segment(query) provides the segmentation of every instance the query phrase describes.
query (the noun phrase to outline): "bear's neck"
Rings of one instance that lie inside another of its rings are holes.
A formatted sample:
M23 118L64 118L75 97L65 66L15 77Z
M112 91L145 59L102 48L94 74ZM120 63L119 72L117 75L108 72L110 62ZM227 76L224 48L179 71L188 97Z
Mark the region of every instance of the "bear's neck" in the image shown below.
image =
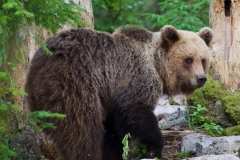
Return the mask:
M161 84L162 82L163 88L163 93L168 95L171 96L174 94L173 88L171 84L171 80L168 73L168 69L166 64L165 57L163 56L164 54L159 50L161 52L157 52L154 56L154 65L157 73L158 73L160 80Z
M163 93L168 95L171 96L173 95L175 91L174 92L175 85L174 87L172 83L171 85L171 80L169 74L167 73L169 73L167 65L167 63L166 59L164 55L164 51L161 49L160 44L160 32L156 32L158 33L154 33L153 39L153 43L152 43L155 49L154 52L152 52L154 59L153 61L154 65L156 71L159 76L160 79L158 80L162 83L163 87Z

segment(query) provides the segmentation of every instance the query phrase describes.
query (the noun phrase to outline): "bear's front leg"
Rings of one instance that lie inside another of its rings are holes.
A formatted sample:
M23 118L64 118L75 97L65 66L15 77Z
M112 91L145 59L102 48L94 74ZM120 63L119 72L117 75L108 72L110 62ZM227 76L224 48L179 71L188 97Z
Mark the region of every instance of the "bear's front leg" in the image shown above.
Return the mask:
M126 134L130 133L134 140L138 140L141 143L145 144L149 149L149 150L154 152L154 157L156 157L161 158L161 154L164 144L164 140L161 133L159 128L158 125L157 119L153 113L152 109L153 107L147 105L139 101L135 102L134 103L134 99L131 103L127 103L122 101L115 101L113 105L113 109L111 113L110 112L111 115L108 121L108 125L105 126L107 132L113 133L112 135L116 137L112 139L112 144L115 143L118 147L121 142L121 141ZM105 141L109 141L107 140L105 139ZM119 155L119 152L115 152L118 153Z

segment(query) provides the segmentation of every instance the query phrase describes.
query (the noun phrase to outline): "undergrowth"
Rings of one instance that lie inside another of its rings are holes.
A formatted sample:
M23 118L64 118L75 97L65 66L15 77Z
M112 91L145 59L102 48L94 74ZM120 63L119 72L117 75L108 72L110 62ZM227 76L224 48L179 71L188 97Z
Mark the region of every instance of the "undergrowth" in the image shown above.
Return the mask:
M189 99L188 97L188 104L191 106L196 106L201 103L201 106L205 107L207 111L201 113L201 114L206 122L206 124L201 124L205 129L206 130L210 131L215 130L219 130L219 129L225 134L232 135L236 135L237 131L239 127L236 125L240 124L240 94L239 90L234 93L233 93L226 89L226 85L225 87L224 84L214 81L214 79L209 76L208 75L208 79L204 87L197 89L194 93ZM223 130L219 128L221 127L226 128L231 127L228 129L225 130L227 131L222 131ZM200 118L198 122L202 121ZM232 126L236 126L236 127L237 128L233 127ZM229 133L234 132L231 134Z
M32 33L29 29L30 26L39 26L54 34L66 24L68 24L74 27L84 26L89 25L80 19L79 13L86 10L79 5L75 4L73 0L68 0L67 2L60 0L46 0L42 1L36 0L27 1L11 0L2 0L0 3L0 73L0 160L6 160L15 158L20 159L22 158L13 149L9 147L9 141L17 135L20 123L24 123L23 125L31 126L34 130L38 131L42 128L54 128L56 127L52 124L44 122L44 118L63 118L66 116L56 113L52 113L45 111L41 111L29 113L22 113L21 109L15 103L16 96L28 96L25 92L17 87L11 74L14 71L16 71L18 63L26 63L22 50L28 52L29 50L28 46L25 46L23 40L23 36L32 37L48 54L52 54L46 47L46 46L42 39L36 34ZM39 127L35 126L37 122ZM21 75L25 73L18 73Z

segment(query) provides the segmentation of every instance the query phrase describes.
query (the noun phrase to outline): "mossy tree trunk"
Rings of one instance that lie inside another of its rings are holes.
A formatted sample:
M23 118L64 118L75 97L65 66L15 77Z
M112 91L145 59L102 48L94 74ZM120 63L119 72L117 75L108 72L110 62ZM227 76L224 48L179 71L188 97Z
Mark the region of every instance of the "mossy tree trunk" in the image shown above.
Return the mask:
M212 50L212 64L213 66L215 79L219 80L225 83L232 92L237 91L240 87L240 30L240 2L237 0L210 0L210 26L213 30L215 34L214 35L213 45Z

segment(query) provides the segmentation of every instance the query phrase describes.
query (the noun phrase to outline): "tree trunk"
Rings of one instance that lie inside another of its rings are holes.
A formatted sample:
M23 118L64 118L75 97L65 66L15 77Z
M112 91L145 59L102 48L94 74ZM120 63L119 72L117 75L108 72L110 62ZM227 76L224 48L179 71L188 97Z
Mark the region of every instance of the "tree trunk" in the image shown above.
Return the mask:
M233 92L240 88L240 54L238 53L240 50L240 5L239 1L235 0L210 0L210 27L214 30L214 35L212 51L212 63L215 75L215 79L219 80L225 83L228 88Z
M16 86L21 89L24 90L24 83L25 85L27 71L30 64L31 59L32 59L35 52L38 48L39 46L35 40L34 39L34 38L28 35L24 32L20 30L21 31L19 31L22 38L23 46L20 50L23 56L23 61L19 61L16 67L16 70L11 73L14 80ZM35 26L32 26L28 27L30 34L35 34L39 36L40 38L45 39L51 35L51 33L45 30L41 27ZM26 97L24 96L17 96L15 99L15 104L19 106L21 111L24 112L25 112L28 110L26 104ZM16 50L12 52L14 53L15 52L16 54Z
M91 26L89 27L94 28L94 17L92 8L92 4L91 0L74 0L75 3L79 4L84 8L86 9L87 13L81 12L80 15L82 19L91 25Z

